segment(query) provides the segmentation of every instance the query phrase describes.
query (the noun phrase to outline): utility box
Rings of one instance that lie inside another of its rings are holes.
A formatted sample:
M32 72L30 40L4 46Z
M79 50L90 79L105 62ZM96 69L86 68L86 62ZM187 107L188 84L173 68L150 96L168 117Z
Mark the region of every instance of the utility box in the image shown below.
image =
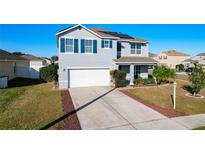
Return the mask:
M0 76L0 88L6 88L8 85L8 76Z

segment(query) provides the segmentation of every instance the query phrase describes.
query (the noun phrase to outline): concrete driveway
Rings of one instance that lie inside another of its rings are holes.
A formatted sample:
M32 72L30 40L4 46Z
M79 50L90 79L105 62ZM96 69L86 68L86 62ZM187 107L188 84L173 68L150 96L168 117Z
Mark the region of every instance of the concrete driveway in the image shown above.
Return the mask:
M116 89L109 87L89 87L87 88L73 88L69 89L79 119L82 129L87 129L91 130L96 129L112 129L116 130L121 129L125 130L132 129L172 129L186 129L186 128L172 120L171 120L159 113L129 97L120 92Z

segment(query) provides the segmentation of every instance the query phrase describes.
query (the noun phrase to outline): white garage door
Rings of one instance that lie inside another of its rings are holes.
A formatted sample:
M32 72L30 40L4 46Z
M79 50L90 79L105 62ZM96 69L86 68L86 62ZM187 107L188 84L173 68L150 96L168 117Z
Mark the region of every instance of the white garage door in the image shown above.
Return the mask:
M98 86L109 86L110 82L110 74L109 69L72 69L68 70L68 86L71 87L81 87Z

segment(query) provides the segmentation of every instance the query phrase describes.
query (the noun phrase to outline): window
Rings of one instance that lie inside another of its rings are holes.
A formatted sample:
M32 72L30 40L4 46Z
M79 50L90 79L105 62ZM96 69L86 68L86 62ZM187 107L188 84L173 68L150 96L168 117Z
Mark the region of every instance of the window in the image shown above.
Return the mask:
M162 59L162 56L159 56L159 59Z
M163 56L163 59L167 59L167 56Z
M108 40L104 40L104 48L109 48L110 44L109 46L109 41Z
M141 48L142 44L137 43L133 44L135 43L131 44L131 54L136 54L140 55L141 53Z
M102 47L101 45L102 48L106 48L107 49L112 48L112 40L104 40L104 38L101 42Z
M93 52L92 48L93 50L93 41L91 40L85 40L85 53L92 53Z
M67 39L66 37L65 42L65 52L73 52L73 48L74 46L73 43L74 45L74 40L72 39Z

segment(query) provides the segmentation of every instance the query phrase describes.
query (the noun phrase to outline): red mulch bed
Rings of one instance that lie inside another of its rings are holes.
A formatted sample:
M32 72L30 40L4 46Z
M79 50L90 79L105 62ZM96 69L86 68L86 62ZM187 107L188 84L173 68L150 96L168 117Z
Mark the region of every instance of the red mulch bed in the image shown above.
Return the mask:
M73 114L71 114L63 120L63 121L58 127L59 130L81 130L80 122L79 121L76 113L75 110L72 100L72 99L68 90L62 90L61 93L61 99L64 113L67 114L71 112Z
M148 103L144 101L138 97L136 95L132 94L126 90L120 90L121 92L130 97L149 107L160 113L169 118L181 116L183 116L186 114L173 110L175 109L168 109L162 108L153 104Z

